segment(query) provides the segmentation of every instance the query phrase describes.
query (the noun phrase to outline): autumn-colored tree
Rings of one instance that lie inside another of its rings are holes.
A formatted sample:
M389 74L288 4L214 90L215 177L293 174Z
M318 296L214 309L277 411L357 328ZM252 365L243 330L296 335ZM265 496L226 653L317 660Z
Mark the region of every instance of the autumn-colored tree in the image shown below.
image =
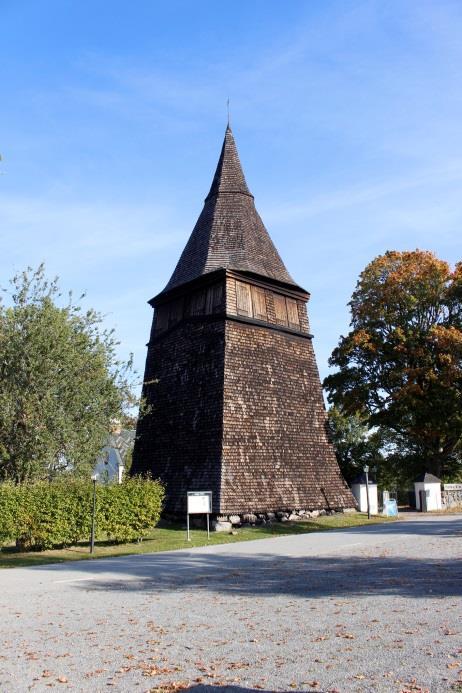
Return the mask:
M361 274L351 301L351 330L347 336L342 336L330 359L330 365L337 367L338 371L324 379L329 401L341 407L344 412L367 414L370 427L381 427L402 442L408 464L408 478L418 471L427 470L442 478L455 478L461 473L462 409L462 263L458 263L454 269L430 252L417 250L410 252L388 252L372 261Z

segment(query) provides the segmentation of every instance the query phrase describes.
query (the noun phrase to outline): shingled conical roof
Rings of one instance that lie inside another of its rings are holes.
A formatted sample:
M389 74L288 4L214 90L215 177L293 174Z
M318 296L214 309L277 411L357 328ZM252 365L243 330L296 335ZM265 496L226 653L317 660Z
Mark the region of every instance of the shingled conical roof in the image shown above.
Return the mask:
M172 276L164 291L168 291L180 285L221 268L251 273L296 286L279 255L255 207L253 195L249 191L240 162L232 131L228 125L216 171L202 211Z

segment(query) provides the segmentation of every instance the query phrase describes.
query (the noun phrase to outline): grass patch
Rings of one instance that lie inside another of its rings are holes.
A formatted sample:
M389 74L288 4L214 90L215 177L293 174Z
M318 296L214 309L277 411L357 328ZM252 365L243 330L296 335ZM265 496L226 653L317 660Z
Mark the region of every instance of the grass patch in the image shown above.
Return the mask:
M131 554L140 554L175 550L214 544L225 544L286 535L311 533L393 521L393 519L375 515L369 522L366 515L357 513L326 516L304 522L288 522L239 528L236 535L212 532L209 541L205 530L191 530L191 542L187 542L185 528L181 523L175 524L161 522L142 542L116 545L102 541L96 542L94 555L90 556L88 544L82 544L66 549L49 550L38 552L19 553L12 547L3 548L0 552L0 568L24 567L78 560L120 556Z

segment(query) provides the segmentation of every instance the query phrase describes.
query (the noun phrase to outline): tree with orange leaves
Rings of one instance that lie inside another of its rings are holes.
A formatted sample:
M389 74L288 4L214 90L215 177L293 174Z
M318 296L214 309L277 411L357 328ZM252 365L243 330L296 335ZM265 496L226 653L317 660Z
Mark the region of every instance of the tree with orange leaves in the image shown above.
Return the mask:
M351 330L347 336L342 336L328 363L339 369L324 380L329 401L348 413L367 414L370 427L381 427L391 440L399 441L391 457L400 459L402 477L409 478L420 471L428 471L443 479L457 479L462 473L462 261L452 270L448 263L439 259L431 252L417 250L408 252L391 251L374 259L361 274L351 301Z

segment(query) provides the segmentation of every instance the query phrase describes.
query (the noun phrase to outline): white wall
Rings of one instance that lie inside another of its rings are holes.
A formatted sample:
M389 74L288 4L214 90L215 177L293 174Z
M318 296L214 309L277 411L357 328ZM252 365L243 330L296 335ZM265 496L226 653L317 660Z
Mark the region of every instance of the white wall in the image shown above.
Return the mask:
M434 483L414 482L416 501L416 506L417 510L420 510L420 490L429 491L429 497L427 500L427 510L429 511L442 510L441 493L441 485L438 483Z
M360 512L367 512L367 490L365 484L352 484L351 490L358 503ZM369 490L370 510L371 514L378 515L378 493L376 484L369 484Z

